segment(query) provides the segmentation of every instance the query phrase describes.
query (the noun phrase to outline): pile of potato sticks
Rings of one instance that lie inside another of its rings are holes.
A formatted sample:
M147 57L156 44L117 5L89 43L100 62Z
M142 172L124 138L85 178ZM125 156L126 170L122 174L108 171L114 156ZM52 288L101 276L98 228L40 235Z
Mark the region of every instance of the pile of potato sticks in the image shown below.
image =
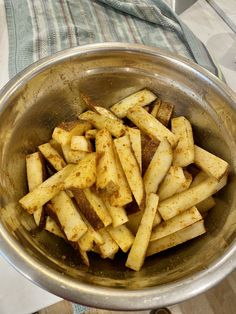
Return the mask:
M190 122L183 116L172 118L173 105L162 101L150 90L144 89L123 99L108 109L97 105L87 95L81 95L89 110L80 114L77 121L63 122L54 129L50 141L39 146L37 152L26 155L26 168L29 193L20 199L20 204L28 213L33 214L36 225L62 238L79 253L84 263L89 266L89 251L97 253L102 257L112 259L120 249L127 254L126 266L136 271L140 270L146 257L157 253L192 239L206 232L203 219L209 210L216 204L212 196L226 185L229 167L227 162L194 144L192 128Z

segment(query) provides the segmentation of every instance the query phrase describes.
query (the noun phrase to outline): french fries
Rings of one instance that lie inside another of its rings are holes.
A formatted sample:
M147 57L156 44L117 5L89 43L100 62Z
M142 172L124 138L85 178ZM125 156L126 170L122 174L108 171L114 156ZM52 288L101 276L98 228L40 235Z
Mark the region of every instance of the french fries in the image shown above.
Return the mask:
M50 143L47 143L43 144L38 147L40 151L45 158L56 171L58 171L65 167L66 166L66 162L64 160L55 148L52 147Z
M205 233L206 231L203 220L201 220L187 227L167 236L163 238L157 240L150 243L147 250L146 256L150 256L152 255L168 249L190 240L199 236Z
M152 227L155 216L157 209L159 199L156 194L151 193L147 195L146 201L146 205L140 224L130 251L126 262L126 266L136 271L140 270L144 262L146 253L149 243L152 230Z
M167 220L181 213L191 207L197 204L210 196L215 193L216 193L218 184L219 184L217 180L213 178L208 178L210 179L205 180L201 183L185 191L175 195L161 202L158 207L158 210L164 220Z
M92 152L93 150L92 146L89 140L84 136L73 136L71 139L71 148L72 150L76 150L86 152Z
M194 143L192 129L190 122L184 117L176 117L178 118L173 118L171 121L171 128L173 133L177 136L178 140L178 142L177 146L174 151L173 164L177 166L184 167L185 167L194 162Z
M87 111L81 114L80 114L79 118L83 120L89 121L95 128L99 129L103 129L105 128L110 131L110 132L113 136L118 138L119 137L125 134L125 126L118 120L112 119L94 112L92 111Z
M161 201L168 198L177 193L177 192L182 186L186 181L186 176L185 178L184 172L182 168L177 166L171 166L167 174L164 179L160 185L158 190L159 200Z
M172 147L175 147L177 143L178 139L175 134L174 134L160 122L147 112L140 106L136 106L132 107L128 110L127 115L128 119L132 121L139 129L151 137L160 141L164 140L165 138L168 140Z
M74 165L73 170L67 178L65 179L64 184L65 189L82 189L90 187L96 182L96 154L94 153L88 153L78 164Z
M52 138L62 145L66 145L70 143L72 136L77 135L83 135L87 130L91 129L91 125L89 122L81 120L75 120L77 121L68 122L64 122L54 129L52 136Z
M96 135L96 152L97 164L96 168L97 174L96 186L98 191L105 192L110 195L118 190L118 178L117 167L116 167L114 151L112 137L110 133L107 129L101 129Z
M229 168L229 164L225 161L218 157L195 145L194 148L194 161L196 165L210 176L211 176L219 180L223 177L228 174Z
M134 155L132 150L130 141L128 136L126 135L124 136L114 140L115 147L117 152L123 169L131 190L138 205L141 209L143 207L143 203L145 199L145 193L144 186L139 167L138 163Z
M161 103L156 114L156 118L165 126L167 127L171 118L173 112L174 106L172 104L164 102L161 102Z
M51 210L55 213L60 224L66 236L69 241L76 242L84 235L87 230L87 226L86 225L82 219L73 202L69 196L63 191L62 191L56 195L51 201L52 205Z
M174 233L202 219L202 217L196 207L193 207L176 216L166 221L164 221L160 224L155 227L152 231L150 242L154 241L169 235L170 234Z
M73 165L67 165L67 166L63 168L63 169L56 173L41 184L32 191L27 194L19 200L19 202L24 209L25 209L31 214L38 210L55 196L62 190L66 187L64 182L67 176L69 176L71 172L75 169Z
M203 221L211 208L215 206L216 202L212 195L216 193L226 185L230 165L220 158L194 144L191 123L184 117L176 117L171 120L171 131L168 127L173 111L173 106L163 101L147 89L143 89L107 109L96 104L89 95L80 94L89 109L80 115L80 120L62 123L53 130L52 139L38 147L39 151L26 157L26 169L29 192L18 201L27 212L33 215L39 229L43 229L61 238L79 254L83 263L89 268L89 253L93 252L103 258L114 259L118 250L123 252L119 258L127 254L126 266L132 270L139 271L143 265L146 257L170 248L206 233ZM47 180L44 167L47 163ZM209 221L213 215L208 215Z
M46 177L46 173L44 161L42 157L40 152L37 152L26 156L26 168L28 187L30 192L32 191L42 183ZM41 206L33 213L35 222L37 226L40 226L44 224L44 210L43 206Z
M133 128L128 127L127 129L130 139L132 149L134 153L134 155L139 165L140 169L141 172L142 170L142 157L141 140L141 133L139 129Z
M136 105L142 106L143 107L147 105L153 101L158 97L150 91L146 89L143 90L139 91L123 99L117 103L113 105L110 109L116 116L120 118L124 118L127 114L128 110L132 107Z
M159 185L163 179L166 175L171 165L173 157L171 147L169 143L166 139L163 139L157 149L147 169L143 178L146 193L156 193Z

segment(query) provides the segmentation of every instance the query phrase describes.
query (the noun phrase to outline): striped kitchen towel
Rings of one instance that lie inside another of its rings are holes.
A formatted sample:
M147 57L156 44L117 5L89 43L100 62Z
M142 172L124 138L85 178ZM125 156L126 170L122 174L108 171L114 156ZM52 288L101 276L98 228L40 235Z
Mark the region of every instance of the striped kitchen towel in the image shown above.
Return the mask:
M5 5L9 36L9 75L11 77L32 63L40 59L63 49L91 43L104 42L132 42L144 44L161 48L170 52L181 55L196 62L209 70L214 74L219 75L219 71L212 60L206 48L181 21L178 17L168 6L164 1L160 0L16 0L5 0Z

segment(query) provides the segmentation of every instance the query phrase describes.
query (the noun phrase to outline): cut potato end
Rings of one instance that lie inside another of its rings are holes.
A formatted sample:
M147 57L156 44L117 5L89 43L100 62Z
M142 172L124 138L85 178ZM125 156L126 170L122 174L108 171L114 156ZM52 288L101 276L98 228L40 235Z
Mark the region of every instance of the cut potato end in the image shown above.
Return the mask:
M98 245L99 251L102 258L109 258L113 259L115 255L119 249L119 247L115 241L112 238L109 233L104 229L100 229L99 232L104 240L104 243L100 245Z
M130 141L128 136L126 135L122 137L114 140L115 147L117 152L123 169L130 188L139 207L142 207L145 199L145 194L143 181L141 175L139 166L137 161L134 155L132 150Z
M201 214L205 213L215 206L216 204L216 203L213 197L211 196L207 198L196 205L197 208Z
M120 226L113 228L115 227L108 226L106 230L107 230L110 235L124 253L128 252L128 251L132 245L134 240L134 237L130 230L124 225L120 225Z
M76 164L80 161L85 157L89 154L88 153L83 151L73 150L71 148L69 144L66 144L61 146L63 153L63 155L67 163L71 163Z
M73 171L65 180L64 185L65 189L82 189L90 187L96 182L96 154L94 153L89 153L76 165L74 165Z
M158 99L156 100L155 101L153 107L151 111L151 115L152 115L156 118L158 112L161 105L161 101L162 100Z
M44 229L49 232L61 238L66 239L65 235L63 233L58 225L55 220L48 216L46 219L46 221Z
M136 271L140 270L144 262L151 235L153 223L156 213L159 199L156 194L151 193L147 195L146 200L146 205L140 224L130 251L126 262L126 266Z
M50 143L46 143L44 144L43 144L38 147L40 151L45 158L56 171L59 171L66 166L66 162L64 160L55 148L52 147Z
M172 131L176 136L179 140L177 145L174 151L173 160L173 165L179 166L181 167L185 167L194 162L194 142L192 130L192 127L190 123L185 117L181 116L182 117L173 118L171 121L171 127Z
M159 107L157 112L156 117L163 125L167 127L171 118L174 109L174 105L165 102L161 102L160 106Z
M71 144L70 148L73 150L87 152L92 152L93 150L93 148L89 140L84 136L73 136L71 139Z
M146 256L150 256L173 247L204 234L206 231L203 220L201 220L187 227L167 236L163 238L157 240L150 243L147 250Z
M138 106L134 106L128 110L127 117L142 131L151 137L160 141L162 141L166 138L168 140L172 147L175 147L177 143L178 139L173 133L160 122L150 114L143 109L142 107Z
M186 170L184 170L185 181L184 181L176 192L176 193L180 193L186 191L191 185L193 179L191 174Z
M194 161L197 166L210 176L211 176L219 180L223 177L228 174L229 170L229 164L225 161L222 159L195 145L194 147L195 149L195 157Z
M172 151L171 147L169 143L165 138L160 144L157 149L147 169L143 178L146 193L156 193L159 185L162 181L166 175L171 165L173 157Z
M86 111L79 115L80 119L89 121L95 128L99 129L103 129L105 128L110 131L111 134L115 137L119 137L125 134L125 126L119 120L115 120L99 114L91 111Z
M60 224L66 236L69 241L76 242L84 235L87 230L87 226L86 225L82 219L76 207L70 197L63 191L59 193L51 200L52 205L52 209L54 213L55 213Z
M122 225L128 221L128 217L124 208L123 207L113 206L110 203L108 199L103 199L107 209L110 214L110 215L112 218L112 224L114 228L119 226Z
M96 135L96 154L97 164L96 168L97 174L96 186L98 190L105 193L109 195L113 194L119 188L117 168L116 163L112 138L110 132L106 129L101 129Z
M169 235L178 231L202 219L201 215L196 207L192 207L184 212L168 220L163 222L157 226L153 229L150 241L154 241Z
M127 114L127 111L132 107L136 105L143 107L154 101L157 97L157 96L150 91L146 89L137 92L123 99L117 103L113 105L110 109L116 116L120 118L124 118Z

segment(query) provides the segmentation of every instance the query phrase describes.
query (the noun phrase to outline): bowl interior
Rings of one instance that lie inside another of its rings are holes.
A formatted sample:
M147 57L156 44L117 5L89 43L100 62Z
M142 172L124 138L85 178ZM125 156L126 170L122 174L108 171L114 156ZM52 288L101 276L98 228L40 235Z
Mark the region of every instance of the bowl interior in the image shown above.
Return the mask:
M127 51L101 52L75 55L45 67L35 74L30 74L9 96L5 97L5 108L0 115L0 136L1 170L0 182L1 196L1 208L0 215L1 223L10 235L15 238L19 247L23 247L31 257L50 268L67 276L83 282L112 287L122 287L134 289L159 285L179 280L207 267L210 263L223 254L224 250L230 245L236 236L235 189L235 138L235 126L236 116L234 111L229 105L230 99L216 84L183 62L158 54L154 56L143 53ZM114 261L104 260L91 255L91 265L89 269L82 265L78 256L61 240L46 232L37 229L31 216L26 213L16 203L27 191L25 171L25 155L34 152L37 146L49 140L54 127L61 122L75 118L84 108L80 99L80 91L88 94L101 105L108 107L122 98L144 87L150 88L164 100L175 104L175 115L185 115L192 123L196 143L228 161L231 166L229 184L216 197L217 204L206 219L207 234L190 242L147 259L142 270L137 273L124 268L125 256L120 253Z

